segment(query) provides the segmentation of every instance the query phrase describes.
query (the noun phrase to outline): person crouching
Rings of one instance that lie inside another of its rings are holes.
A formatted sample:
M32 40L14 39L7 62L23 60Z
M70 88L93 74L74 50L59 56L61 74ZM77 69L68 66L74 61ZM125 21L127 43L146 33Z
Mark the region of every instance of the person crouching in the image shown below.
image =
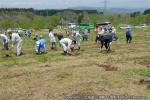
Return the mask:
M0 34L0 40L3 42L4 50L9 50L8 45L8 41L9 41L8 37L4 34Z
M46 40L42 37L44 36L40 36L40 39L36 41L35 45L35 49L37 54L45 53L46 51Z
M72 45L72 40L68 38L64 38L59 41L62 48L63 48L64 54L64 55L69 54L70 54L72 50L74 47L74 45Z
M8 51L9 50L8 45L9 40L7 36L4 34L0 34L0 41L4 42L3 43L4 48L2 49ZM6 57L10 56L9 55L7 51L7 54L5 54Z

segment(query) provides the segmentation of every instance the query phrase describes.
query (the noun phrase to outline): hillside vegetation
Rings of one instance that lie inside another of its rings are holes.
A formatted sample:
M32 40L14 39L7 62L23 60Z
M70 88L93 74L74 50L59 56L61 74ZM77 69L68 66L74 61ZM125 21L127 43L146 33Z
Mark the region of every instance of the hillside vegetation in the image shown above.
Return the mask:
M24 9L0 9L0 27L1 29L14 28L19 28L19 27L28 29L29 28L39 29L46 28L55 27L58 25L65 25L70 22L81 23L95 23L93 24L101 23L106 21L110 21L111 22L115 25L124 24L129 24L133 25L146 23L144 24L150 24L150 17L149 10L146 10L143 14L139 12L135 12L130 14L113 14L109 15L101 13L91 10L87 11L73 10L62 10L58 11L52 10L42 10ZM46 14L47 11L47 16Z

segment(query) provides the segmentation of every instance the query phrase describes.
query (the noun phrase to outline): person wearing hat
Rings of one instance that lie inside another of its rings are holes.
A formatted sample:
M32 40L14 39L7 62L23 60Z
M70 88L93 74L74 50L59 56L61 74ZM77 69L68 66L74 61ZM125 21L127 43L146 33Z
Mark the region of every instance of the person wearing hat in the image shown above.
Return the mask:
M46 40L42 37L44 36L40 36L40 38L37 42L36 40L35 46L35 50L37 54L45 53L46 51Z
M10 38L12 41L12 46L13 48L15 44L17 44L17 48L16 52L18 52L16 54L18 55L16 56L21 56L23 54L22 49L22 41L23 41L19 35L18 33L14 33L10 32L8 33Z

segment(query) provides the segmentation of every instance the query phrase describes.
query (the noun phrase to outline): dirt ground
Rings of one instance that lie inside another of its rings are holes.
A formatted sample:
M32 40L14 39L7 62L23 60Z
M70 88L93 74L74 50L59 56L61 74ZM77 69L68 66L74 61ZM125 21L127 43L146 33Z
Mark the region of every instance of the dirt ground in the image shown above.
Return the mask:
M125 37L123 33L118 33L119 39L117 42L113 42L111 46L111 51L107 53L104 48L101 52L98 44L94 44L94 35L92 34L89 41L81 43L81 50L79 51L76 50L72 56L67 55L67 56L62 55L62 50L57 43L57 51L50 50L48 37L47 40L47 45L48 53L41 55L36 55L34 51L34 41L31 39L24 39L24 55L20 57L15 57L15 48L12 48L11 53L11 57L4 57L4 51L0 52L0 100L64 100L64 96L74 96L97 95L123 95L144 96L150 99L150 44L150 33L143 33L139 35L139 33L134 33L133 37L133 41L130 45L125 43Z

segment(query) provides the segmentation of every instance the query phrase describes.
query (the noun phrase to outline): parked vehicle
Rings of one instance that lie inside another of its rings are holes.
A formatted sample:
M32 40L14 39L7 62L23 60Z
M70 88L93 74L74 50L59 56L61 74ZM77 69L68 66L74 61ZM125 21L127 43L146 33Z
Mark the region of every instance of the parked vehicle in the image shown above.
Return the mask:
M145 24L142 24L134 26L136 28L145 28L149 27Z
M104 32L110 32L111 30L111 22L103 22L105 23L96 24L96 26L97 26L104 27L102 28L106 31Z
M105 23L96 24L96 26L100 26L105 28L106 27L110 24L112 23L110 22L103 22Z
M118 26L120 27L118 28L123 29L132 28L132 26L130 25L125 24L122 24Z
M80 31L82 31L86 29L90 31L90 30L94 29L94 24L90 23L80 23L79 26Z
M68 28L71 29L77 28L75 27L78 26L74 23L68 23Z
M23 36L25 34L26 30L21 28L8 28L6 31L7 33L12 32L16 32L21 36Z

